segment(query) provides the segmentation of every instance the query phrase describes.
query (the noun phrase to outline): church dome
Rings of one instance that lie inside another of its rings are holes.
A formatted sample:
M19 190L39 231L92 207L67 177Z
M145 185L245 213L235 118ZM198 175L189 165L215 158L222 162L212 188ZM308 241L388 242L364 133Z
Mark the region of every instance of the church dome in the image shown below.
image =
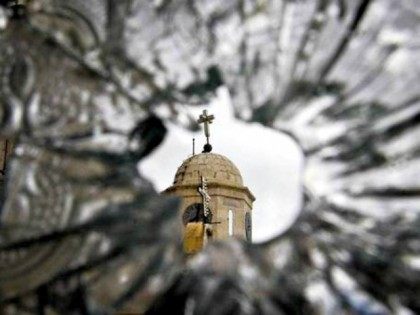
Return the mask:
M243 187L243 182L242 177L237 167L227 158L221 155L212 153L201 153L186 159L178 169L174 179L174 186L183 185L196 185L201 183L201 176L203 176L207 179L208 183L216 183L239 187Z

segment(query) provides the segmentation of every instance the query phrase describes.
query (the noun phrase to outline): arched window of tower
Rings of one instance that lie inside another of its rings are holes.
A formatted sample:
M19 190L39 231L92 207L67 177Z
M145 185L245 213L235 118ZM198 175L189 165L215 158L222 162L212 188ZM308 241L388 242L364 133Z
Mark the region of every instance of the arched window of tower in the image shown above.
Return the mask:
M228 216L228 230L229 236L233 236L234 234L234 213L232 209L229 209Z

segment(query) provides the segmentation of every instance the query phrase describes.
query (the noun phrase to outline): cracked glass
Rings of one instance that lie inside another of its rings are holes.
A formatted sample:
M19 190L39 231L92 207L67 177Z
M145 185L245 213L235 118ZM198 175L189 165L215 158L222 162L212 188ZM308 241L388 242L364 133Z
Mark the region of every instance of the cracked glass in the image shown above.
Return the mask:
M2 1L0 9L0 135L14 144L2 183L0 242L0 301L3 314L112 314L134 309L140 313L163 314L173 310L183 314L413 314L420 313L419 162L419 88L420 6L416 0L277 0L154 0L95 0L83 1L48 0ZM175 234L179 218L170 210L178 207L178 199L161 196L137 168L137 164L164 140L168 121L189 129L199 128L189 109L210 103L220 85L228 88L236 118L246 122L256 122L295 138L305 155L304 200L299 216L287 230L263 244L253 245L235 239L207 246L205 250L187 261Z

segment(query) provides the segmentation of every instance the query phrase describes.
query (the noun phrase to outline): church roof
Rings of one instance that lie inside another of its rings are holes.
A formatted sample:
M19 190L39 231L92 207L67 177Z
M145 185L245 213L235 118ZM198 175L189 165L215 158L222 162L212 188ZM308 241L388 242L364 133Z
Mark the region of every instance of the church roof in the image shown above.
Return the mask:
M201 176L205 177L209 183L215 183L238 187L243 187L243 181L239 170L229 159L222 155L213 153L203 153L194 155L184 161L177 171L174 180L174 186L182 185L201 184Z

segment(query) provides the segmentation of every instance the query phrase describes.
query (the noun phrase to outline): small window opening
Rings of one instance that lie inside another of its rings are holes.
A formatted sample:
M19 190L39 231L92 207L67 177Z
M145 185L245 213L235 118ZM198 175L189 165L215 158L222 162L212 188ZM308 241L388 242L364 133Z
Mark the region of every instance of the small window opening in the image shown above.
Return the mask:
M233 210L230 209L228 213L228 230L229 236L233 236L234 230L234 215Z

